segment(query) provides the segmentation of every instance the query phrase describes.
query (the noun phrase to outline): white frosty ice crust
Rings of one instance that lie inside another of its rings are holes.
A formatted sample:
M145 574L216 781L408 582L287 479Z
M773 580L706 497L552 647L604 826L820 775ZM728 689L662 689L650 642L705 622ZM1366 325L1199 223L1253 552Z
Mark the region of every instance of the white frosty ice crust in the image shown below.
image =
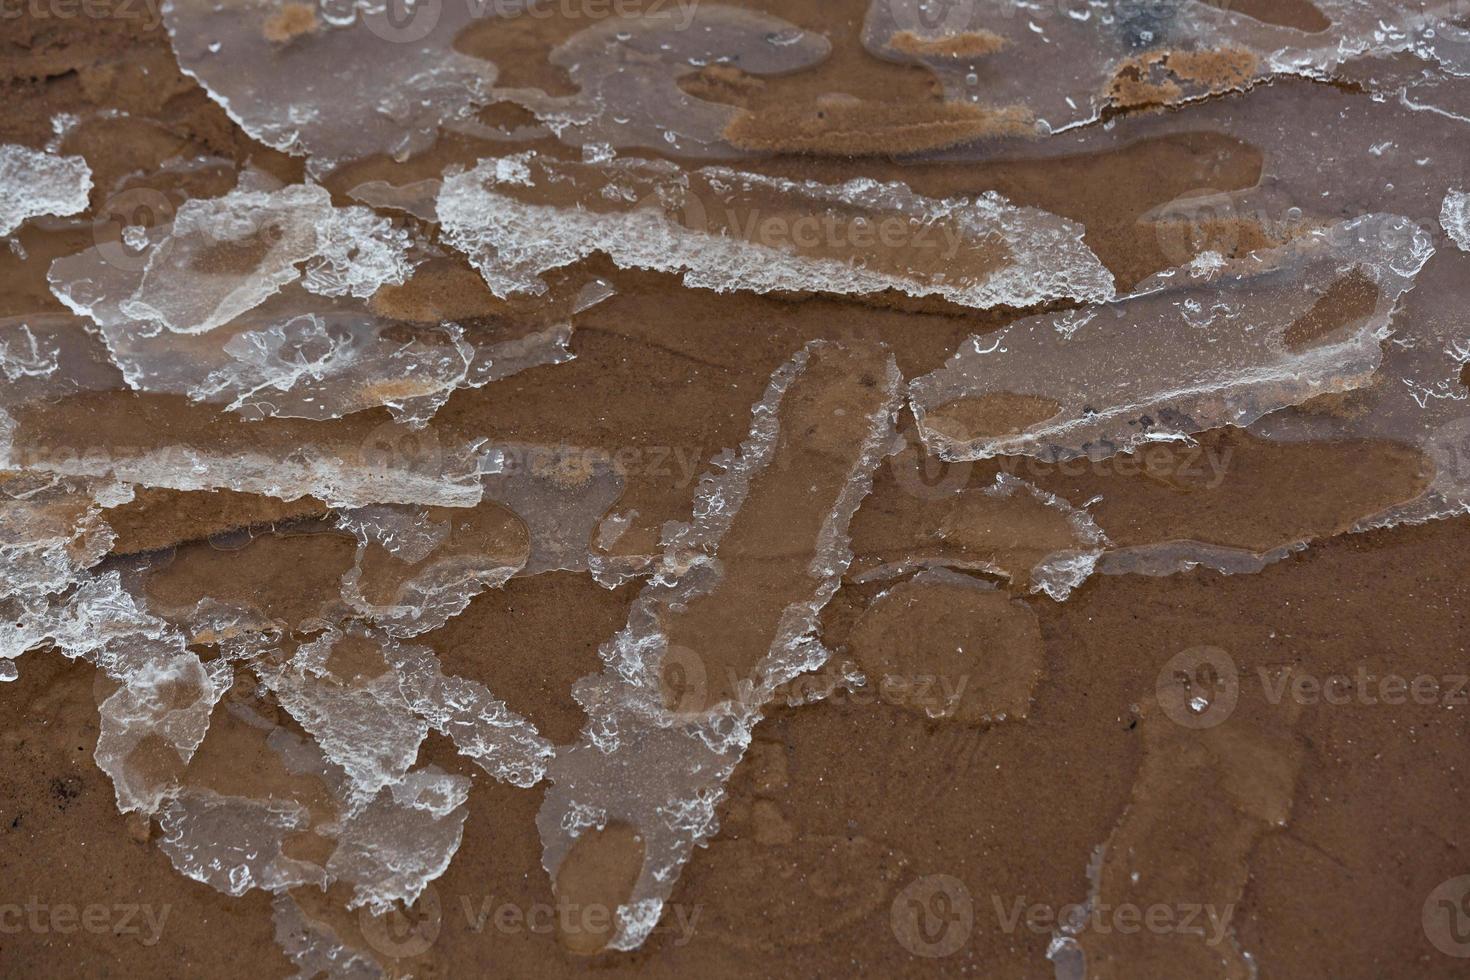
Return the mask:
M93 174L85 160L78 156L62 156L12 144L0 145L0 236L11 234L29 218L44 215L69 216L87 209Z
M436 206L446 241L467 254L497 295L543 291L542 274L603 251L621 266L681 274L685 285L720 291L815 291L840 294L868 294L891 290L914 296L936 296L968 307L1027 306L1058 300L1099 301L1113 297L1113 278L1082 240L1082 227L1034 208L1017 207L993 192L974 199L922 198L903 184L861 179L838 185L790 181L716 167L685 172L667 163L627 160L595 164L557 162L528 153L483 161L473 170L446 178Z
M1463 251L1470 251L1470 195L1463 191L1451 190L1446 195L1441 214L1441 225L1456 245Z

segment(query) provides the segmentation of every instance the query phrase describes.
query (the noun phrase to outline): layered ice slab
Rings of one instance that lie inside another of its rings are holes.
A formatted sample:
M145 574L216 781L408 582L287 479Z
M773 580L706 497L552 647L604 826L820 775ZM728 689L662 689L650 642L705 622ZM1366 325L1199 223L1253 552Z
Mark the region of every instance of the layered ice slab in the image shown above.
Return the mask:
M1227 262L1215 252L1143 282L1135 293L1100 308L1026 318L994 334L969 339L944 367L911 383L911 400L925 444L946 459L961 460L1019 454L1055 461L1084 456L1098 460L1149 441L1176 440L1218 425L1246 425L1273 411L1320 395L1351 390L1366 384L1380 364L1393 310L1434 251L1429 235L1408 220L1390 215L1368 215L1304 233L1286 244Z
M936 73L952 100L980 101L1028 112L1043 135L1096 121L1106 108L1180 103L1243 87L1282 73L1318 79L1336 78L1353 61L1404 56L1414 60L1419 75L1464 76L1465 46L1452 21L1464 11L1458 0L1322 0L1277 11L1275 23L1253 17L1228 0L1059 0L1053 4L1010 0L952 3L931 0L872 0L864 27L864 45L875 55L893 61L924 64ZM1397 92L1405 84L1395 75L1381 86Z
M777 687L826 661L828 654L817 640L818 613L836 591L850 559L847 527L892 439L901 381L892 357L877 347L814 342L776 372L762 400L755 406L749 438L700 481L691 522L668 529L665 554L631 611L627 626L599 650L606 669L579 681L573 691L589 718L578 744L560 749L547 770L552 784L537 820L558 899L577 904L597 901L616 908L616 920L605 934L580 933L563 938L579 952L637 948L650 933L689 853L717 830L715 812L724 784L749 744L752 729Z
M513 14L529 5L523 0L482 3L425 2L401 6L352 2L317 4L263 0L225 3L218 0L169 0L161 10L181 69L195 79L248 135L275 149L310 157L309 168L316 174L327 173L346 161L383 153L400 160L429 146L443 124L471 118L475 110L489 102L497 71L493 64L456 51L452 44L462 29L477 17Z
M814 291L838 294L872 294L890 290L918 297L935 296L966 307L1025 306L1058 300L1101 301L1113 297L1113 278L1082 240L1082 226L1039 210L1014 206L994 192L977 198L928 199L901 184L859 179L840 185L785 180L716 167L686 171L666 162L619 160L602 163L566 163L529 153L482 161L475 169L445 178L436 206L446 241L466 254L497 295L544 291L543 274L601 251L621 266L680 274L685 285L719 291Z
M92 187L92 173L85 160L78 156L62 156L13 144L0 145L0 237L15 232L29 218L46 215L67 216L79 213L87 208Z

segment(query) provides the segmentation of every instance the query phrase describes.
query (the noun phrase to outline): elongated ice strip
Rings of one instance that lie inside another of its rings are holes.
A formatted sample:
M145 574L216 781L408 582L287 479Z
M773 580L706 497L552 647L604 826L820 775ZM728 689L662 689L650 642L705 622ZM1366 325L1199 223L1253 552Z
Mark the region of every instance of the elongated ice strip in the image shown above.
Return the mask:
M994 334L971 338L943 368L911 383L911 400L926 444L948 460L1023 454L1053 461L1085 455L1098 460L1149 441L1176 440L1219 425L1246 425L1271 412L1318 395L1351 390L1366 384L1382 361L1381 342L1390 335L1390 316L1434 251L1428 235L1408 220L1390 215L1369 215L1306 233L1286 244L1227 263L1218 256L1153 277L1128 296L1102 308L1025 318Z
M581 952L636 948L648 936L690 850L716 830L715 811L725 782L749 743L751 730L777 686L825 661L828 653L816 640L817 614L835 591L850 559L846 529L892 439L900 378L892 358L869 346L842 347L817 341L778 371L754 411L750 437L699 485L692 522L669 531L665 556L633 608L627 627L600 650L606 670L581 680L573 691L590 716L579 744L560 749L548 772L553 784L538 817L547 866L560 897L578 903L604 887L588 869L620 865L631 875L627 888L616 895L617 921L609 935L572 937Z
M1083 242L1081 226L1042 211L1014 206L997 194L941 200L920 197L903 184L861 179L838 185L790 181L717 167L685 172L669 163L631 160L594 164L560 162L529 153L482 161L475 169L446 178L436 205L446 241L466 254L497 295L544 292L542 274L602 251L622 266L681 274L685 285L719 291L815 291L839 294L869 294L892 290L914 296L935 296L969 307L1024 306L1067 299L1093 303L1113 297L1113 278Z

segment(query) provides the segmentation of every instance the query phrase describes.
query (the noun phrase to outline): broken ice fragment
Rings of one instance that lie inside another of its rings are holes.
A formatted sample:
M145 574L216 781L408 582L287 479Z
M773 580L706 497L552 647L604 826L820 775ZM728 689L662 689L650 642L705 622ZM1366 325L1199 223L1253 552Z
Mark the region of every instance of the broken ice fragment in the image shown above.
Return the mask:
M1453 190L1446 195L1441 214L1441 224L1445 231L1461 250L1470 251L1470 195L1463 191Z
M1001 455L1031 455L1048 461L1086 456L1097 460L1149 441L1176 440L1218 425L1247 425L1263 415L1321 394L1351 390L1366 383L1380 364L1392 312L1434 250L1426 233L1404 218L1370 215L1308 232L1286 244L1210 268L1186 267L1152 277L1131 294L1080 318L1072 314L1027 317L994 334L970 339L943 368L911 383L912 403L926 444L946 459L978 459Z
M280 703L319 744L326 758L348 773L354 800L371 800L380 790L402 779L416 759L429 727L414 714L400 692L397 675L384 661L375 642L365 634L331 632L299 648L292 659L275 670L259 663L261 681L275 694Z
M401 692L408 704L436 730L452 739L460 753L471 759L494 778L522 787L532 786L543 777L554 750L529 721L511 711L482 685L469 679L444 675L437 657L426 647L397 644L391 641L384 644L383 655L397 673Z
M1465 365L1470 362L1470 334L1465 325L1463 290L1470 272L1470 254L1455 248L1438 251L1419 277L1419 286L1406 298L1399 331L1385 349L1382 382L1361 391L1342 406L1301 406L1274 413L1257 421L1250 431L1270 439L1294 442L1381 439L1418 449L1431 459L1435 471L1425 490L1416 498L1362 518L1354 529L1361 530L1436 519L1470 512L1470 390L1463 381Z
M429 768L415 774L405 786L382 790L369 804L346 820L336 833L338 844L327 863L328 874L355 885L349 908L367 907L376 912L386 912L396 902L411 905L429 883L443 873L459 846L467 811L468 779Z
M485 497L511 509L525 525L530 535L530 553L520 574L534 574L554 570L580 571L587 568L594 529L623 492L624 480L607 452L572 446L545 446L511 443L486 446L480 461Z
M607 17L567 39L551 52L549 62L565 70L580 91L571 96L551 95L534 88L497 88L495 98L520 105L532 113L563 141L572 145L624 148L641 147L681 157L738 156L722 135L741 112L738 108L693 97L680 86L680 80L711 64L732 64L751 76L781 75L819 64L830 54L831 43L820 34L804 30L775 15L724 4L701 2L664 10L655 5L635 16Z
M217 661L203 665L195 654L187 652L168 654L166 646L146 662L133 666L121 675L121 686L99 705L100 720L95 762L113 781L119 811L154 813L175 782L171 758L161 767L149 743L161 743L173 751L179 763L187 763L204 738L214 706L230 686L232 676L227 664ZM111 626L105 621L98 626Z
M324 976L332 980L376 980L383 976L383 971L371 957L364 953L346 946L329 926L309 919L294 898L287 893L277 894L272 904L275 940L285 954L298 969L293 980L315 980Z
M382 505L345 512L339 519L339 526L357 535L359 545L354 567L343 577L343 596L355 614L370 618L393 636L414 636L435 629L464 610L475 595L504 583L525 565L531 546L525 526L511 513L492 503L483 502L474 508L412 508Z
M47 377L59 367L60 348L48 338L39 338L26 322L19 322L14 329L0 328L0 370L8 381L14 382L23 377Z
M479 16L506 16L528 5L522 0L493 3L425 3L406 8L406 18L383 5L342 5L340 9L266 0L221 5L207 0L168 0L161 9L179 64L249 135L278 150L309 157L310 172L323 175L345 162L381 153L401 160L429 146L442 124L471 118L476 109L489 102L496 71L494 64L455 51L452 43L466 25Z
M590 716L580 743L559 752L548 773L553 782L537 820L558 898L580 904L605 886L583 874L587 867L622 867L629 873L617 896L617 929L594 944L629 950L644 942L693 847L714 833L716 805L762 711L778 686L825 661L828 653L815 639L818 613L835 591L850 559L846 529L892 439L900 378L892 358L874 346L842 347L817 341L779 369L754 410L750 436L719 470L700 481L690 523L668 529L665 556L630 613L628 625L600 650L606 671L580 680L573 691Z
M92 172L81 156L61 156L13 144L0 145L0 236L10 235L29 218L44 215L66 216L76 214L86 209L92 187Z
M322 868L284 855L282 846L289 835L307 830L310 821L304 807L290 800L262 800L225 796L206 789L188 788L169 801L159 814L159 845L179 872L236 898L254 888L278 893L307 883L325 887L326 878Z
M335 208L326 189L305 183L272 190L238 189L218 198L186 200L170 225L151 230L141 264L111 262L100 246L54 264L51 274L54 294L76 312L113 331L165 330L185 334L204 333L231 322L297 280L309 292L322 296L367 298L384 284L401 284L411 271L407 233L368 209L356 206Z
M483 160L475 169L446 178L436 206L446 241L467 254L496 295L544 292L543 274L602 250L621 266L682 274L684 285L721 291L811 291L864 294L893 290L915 296L936 296L969 307L1025 306L1057 300L1102 301L1113 296L1112 277L1082 241L1082 227L1037 209L1015 207L997 194L940 200L920 197L903 184L859 179L840 185L792 181L713 167L687 172L661 161L620 160L599 164L559 162L528 153L512 158Z
M891 61L923 64L937 75L951 101L979 100L1030 111L1041 134L1055 133L1096 121L1108 106L1173 105L1239 89L1281 73L1322 80L1337 77L1351 61L1409 53L1456 75L1454 46L1435 44L1461 10L1455 0L1424 0L1406 5L1361 0L1316 0L1312 12L1321 22L1267 22L1220 0L1121 0L1115 4L1074 0L1040 5L1023 0L937 4L908 0L871 0L863 32L864 45L871 53Z

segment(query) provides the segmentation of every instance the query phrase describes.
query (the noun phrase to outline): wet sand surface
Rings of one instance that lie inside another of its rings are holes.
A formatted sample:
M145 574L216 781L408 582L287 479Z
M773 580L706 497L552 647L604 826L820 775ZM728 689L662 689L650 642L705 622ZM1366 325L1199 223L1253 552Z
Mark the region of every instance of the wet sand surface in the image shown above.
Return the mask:
M151 7L73 16L34 10L0 21L1 142L85 157L94 184L83 214L31 218L0 252L1 367L25 322L60 350L60 368L2 379L6 548L59 523L70 580L27 586L19 550L4 553L15 636L52 616L0 689L0 972L7 976L560 976L1455 977L1470 963L1470 666L1470 518L1465 255L1439 205L1466 181L1463 122L1371 91L1380 75L1258 80L1255 55L1143 52L1117 64L1103 121L1041 136L1035 106L954 98L955 64L996 57L1009 40L950 29L867 43L864 2L736 2L712 24L735 39L769 34L766 16L798 26L763 70L628 56L643 93L627 112L681 129L664 147L622 143L611 111L562 132L535 131L537 106L622 91L561 49L608 19L571 0L537 15L481 20L458 32L457 52L496 63L506 98L441 126L401 159L375 149L313 173L340 212L367 182L437 181L547 209L483 215L502 235L556 235L568 211L584 222L565 255L468 245L432 186L424 217L373 202L411 244L415 269L343 304L422 358L412 373L351 375L346 411L272 394L247 417L211 397L129 378L124 343L61 301L52 262L174 220L185 200L304 183L309 165L249 134L185 71ZM1104 436L1039 435L1035 454L939 454L941 442L1037 433L1067 397L1006 391L1020 320L1052 316L1072 338L1074 309L1138 325L1151 290L1229 283L1298 301L1233 313L1185 308L1180 331L1219 331L1220 370L1191 375L1160 350L1098 359L1075 373L1160 379L1113 417L1101 402L1084 413ZM1397 224L1374 224L1373 251L1309 279L1289 250L1361 215L1398 215L1422 228L1432 258ZM829 231L788 265L770 252L702 251L701 235L758 247L792 234L809 206ZM1312 390L1240 380L1229 358L1273 345ZM254 253L200 256L187 270L222 276L296 240L287 213ZM291 7L261 35L281 48L325 36L311 7ZM907 384L948 371L968 393L917 417ZM667 264L623 213L664 215L679 263ZM1310 3L1242 14L1315 33L1327 23ZM114 580L120 590L85 624L58 599ZM550 176L526 186L479 161L528 152ZM966 303L1009 269L1048 288ZM166 681L139 680L138 649L173 660ZM200 818L218 801L279 822ZM133 636L125 595L147 611L147 643ZM896 220L906 232L891 243L854 231ZM295 283L270 303L320 302ZM472 351L442 385L443 352ZM1400 276L1418 283L1383 309Z

